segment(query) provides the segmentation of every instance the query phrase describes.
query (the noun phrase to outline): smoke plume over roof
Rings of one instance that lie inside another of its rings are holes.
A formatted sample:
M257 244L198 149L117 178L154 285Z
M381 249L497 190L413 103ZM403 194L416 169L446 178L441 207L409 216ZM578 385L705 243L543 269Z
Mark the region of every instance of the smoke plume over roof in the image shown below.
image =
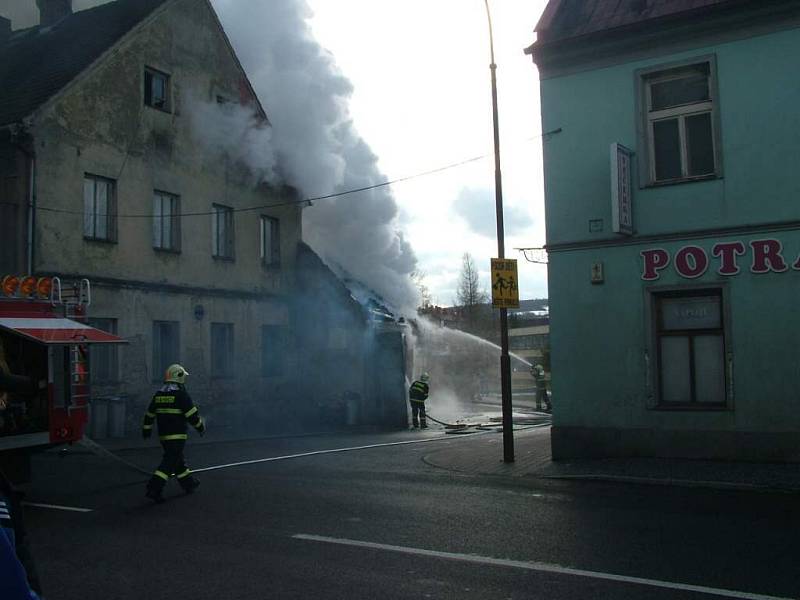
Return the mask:
M387 180L377 167L377 158L357 131L347 108L352 86L336 65L333 57L317 43L307 22L312 13L304 0L213 0L213 4L273 126L272 137L281 171L289 184L300 190L304 197L314 197L378 184ZM417 263L414 253L398 228L398 209L390 188L383 188L316 202L304 215L304 238L330 263L338 266L376 291L399 309L414 308L416 301L416 291L408 276Z
M241 111L226 114L225 119L238 121L225 127L238 133L235 137L253 156L237 156L263 179L274 181L277 172L305 197L316 197L386 182L377 165L377 157L357 132L348 108L352 85L337 67L334 57L317 43L307 21L313 15L305 0L210 0L272 123L271 131L247 133L240 127L254 123L251 115ZM397 310L413 310L417 302L417 292L409 277L416 264L415 254L399 229L397 205L389 187L319 201L304 211L304 238L332 267L376 291ZM14 29L35 24L38 16L34 0L0 0L1 12L14 19ZM72 0L75 11L105 4L108 0ZM203 134L214 144L220 137L208 130ZM196 105L189 110L208 110Z

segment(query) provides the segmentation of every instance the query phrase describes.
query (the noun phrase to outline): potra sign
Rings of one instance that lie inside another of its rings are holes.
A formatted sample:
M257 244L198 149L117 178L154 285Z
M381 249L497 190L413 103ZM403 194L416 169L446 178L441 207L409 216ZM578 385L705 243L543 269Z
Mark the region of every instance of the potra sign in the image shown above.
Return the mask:
M784 257L782 243L775 239L751 240L748 244L751 250L750 272L760 274L772 272L781 273L791 269L800 270L800 256L790 265ZM672 262L675 270L681 277L692 279L702 276L709 268L710 259L706 251L698 246L688 245L677 251ZM718 259L717 274L725 276L738 275L741 271L737 259L747 253L747 245L741 241L715 243L711 251L712 256ZM661 247L642 251L643 265L642 280L653 281L659 279L661 271L669 266L671 259L669 252Z

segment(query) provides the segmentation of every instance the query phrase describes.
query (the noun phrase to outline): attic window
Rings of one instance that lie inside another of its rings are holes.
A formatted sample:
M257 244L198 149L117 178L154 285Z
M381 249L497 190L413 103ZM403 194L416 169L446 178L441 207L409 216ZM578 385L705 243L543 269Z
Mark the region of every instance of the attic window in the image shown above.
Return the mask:
M166 74L150 68L146 67L144 75L144 104L170 113L169 92L170 76Z

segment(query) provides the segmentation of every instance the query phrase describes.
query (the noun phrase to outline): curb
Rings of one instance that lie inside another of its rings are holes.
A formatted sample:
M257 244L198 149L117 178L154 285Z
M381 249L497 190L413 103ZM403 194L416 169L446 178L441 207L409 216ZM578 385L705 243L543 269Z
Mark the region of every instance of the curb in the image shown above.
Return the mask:
M671 487L703 488L727 491L741 491L769 493L800 494L800 489L796 488L765 485L727 482L708 480L669 479L659 479L647 477L596 474L576 475L533 475L537 478L559 480L573 480L598 481L614 483L637 484Z

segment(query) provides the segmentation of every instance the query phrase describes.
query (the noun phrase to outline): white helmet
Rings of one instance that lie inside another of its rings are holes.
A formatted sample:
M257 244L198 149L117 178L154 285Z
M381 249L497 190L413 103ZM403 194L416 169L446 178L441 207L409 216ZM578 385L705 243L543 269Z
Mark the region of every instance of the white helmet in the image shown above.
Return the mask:
M420 380L425 383L428 383L430 379L430 375L426 372L423 372L420 377Z
M189 374L184 367L179 364L173 364L166 369L164 381L168 383L172 383L185 384L186 378Z

